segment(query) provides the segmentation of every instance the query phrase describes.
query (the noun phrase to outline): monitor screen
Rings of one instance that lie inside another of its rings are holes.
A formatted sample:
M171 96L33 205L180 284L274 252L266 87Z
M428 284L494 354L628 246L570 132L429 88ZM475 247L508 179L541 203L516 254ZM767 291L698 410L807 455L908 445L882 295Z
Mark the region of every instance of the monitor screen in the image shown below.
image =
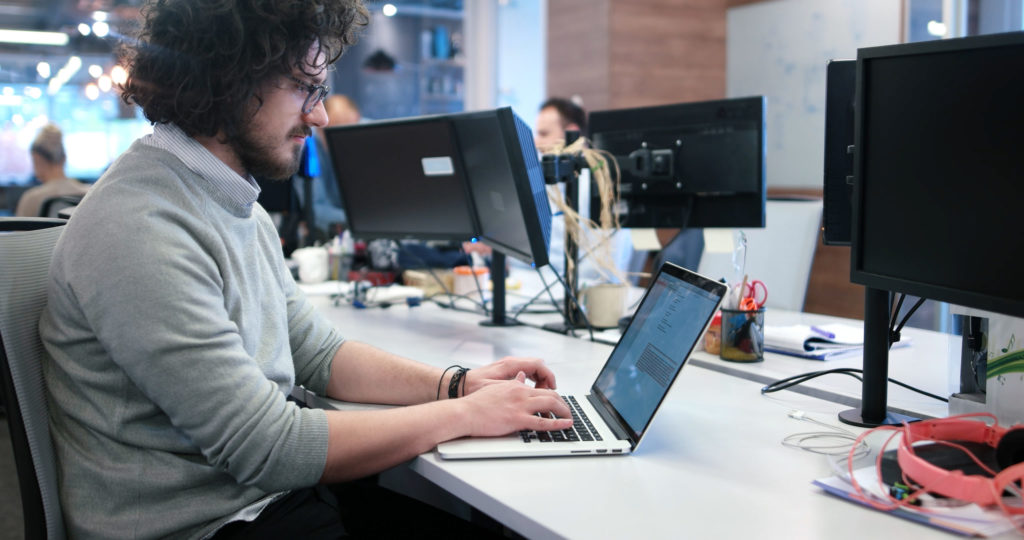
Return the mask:
M1017 233L1020 228L1017 203L1024 200L1023 166L1020 154L1024 109L1024 32L863 49L858 53L858 72L852 270L852 281L877 289L899 292L1020 317L1024 315L1024 281L1013 278L1014 270L1024 267L1024 256Z
M854 134L854 107L856 83L856 60L832 60L826 66L826 103L825 112L823 218L823 243L829 245L849 245L851 237L853 160L852 149Z
M617 210L623 227L764 227L766 190L764 161L765 141L763 96L594 112L588 117L593 146L615 156L622 173ZM591 189L591 215L598 215L600 203L597 189Z
M543 174L529 127L511 111L510 107L500 109L449 115L456 133L468 183L477 215L480 240L503 253L539 267L547 265L550 240L552 215L547 196Z
M476 226L452 123L447 116L434 116L333 127L325 130L327 145L350 229L354 236L364 238L407 238L464 241L475 236Z

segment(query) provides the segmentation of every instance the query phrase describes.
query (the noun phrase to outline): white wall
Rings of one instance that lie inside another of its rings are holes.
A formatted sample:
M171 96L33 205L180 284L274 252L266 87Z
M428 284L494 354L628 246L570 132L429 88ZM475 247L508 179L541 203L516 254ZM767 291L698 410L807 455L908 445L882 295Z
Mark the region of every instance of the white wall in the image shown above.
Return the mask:
M467 60L467 111L509 106L532 127L539 107L545 98L546 68L546 24L547 0L473 0L466 3Z
M765 95L767 100L766 123L766 174L768 187L822 188L824 134L825 66L828 59L854 59L858 47L892 44L899 41L902 3L895 0L775 0L731 8L727 14L727 96L734 97Z
M507 0L499 3L498 18L498 70L497 107L509 106L532 127L540 104L546 99L546 24L547 0Z

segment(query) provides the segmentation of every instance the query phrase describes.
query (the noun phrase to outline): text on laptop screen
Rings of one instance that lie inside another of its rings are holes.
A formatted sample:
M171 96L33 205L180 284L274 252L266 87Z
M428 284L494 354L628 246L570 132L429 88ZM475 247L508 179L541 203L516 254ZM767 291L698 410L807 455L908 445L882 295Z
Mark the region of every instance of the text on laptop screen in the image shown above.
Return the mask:
M719 296L664 272L661 272L609 360L602 370L595 384L596 388L618 412L636 434L642 433L649 423L675 376L681 368L718 305Z

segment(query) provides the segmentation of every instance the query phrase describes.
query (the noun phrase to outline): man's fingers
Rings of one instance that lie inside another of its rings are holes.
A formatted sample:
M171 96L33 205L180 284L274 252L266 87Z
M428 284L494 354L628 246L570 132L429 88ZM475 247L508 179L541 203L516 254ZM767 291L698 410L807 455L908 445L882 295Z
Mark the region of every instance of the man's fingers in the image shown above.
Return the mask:
M533 425L529 428L538 431L544 431L563 430L572 427L573 423L571 418L546 418L534 416Z
M546 417L550 412L560 418L571 418L571 411L562 399L562 398L556 395L550 395L550 393L545 393L549 395L542 395L534 396L531 400L531 407L535 412L539 412Z

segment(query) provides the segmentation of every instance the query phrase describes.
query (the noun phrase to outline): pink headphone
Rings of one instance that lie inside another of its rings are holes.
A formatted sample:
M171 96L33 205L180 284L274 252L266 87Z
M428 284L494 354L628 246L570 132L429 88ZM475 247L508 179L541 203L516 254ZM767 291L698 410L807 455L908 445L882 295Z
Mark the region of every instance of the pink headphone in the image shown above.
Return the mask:
M1024 426L1000 427L994 416L986 413L953 416L945 419L925 420L904 425L897 453L898 463L903 472L926 491L985 506L998 505L1004 512L1012 514L1024 514L1024 506L1008 506L1004 504L1002 494L1007 486L1024 478ZM976 475L966 475L959 471L952 471L936 466L917 456L912 445L922 441L933 441L952 446L959 446L945 441L966 441L986 444L996 449L996 459L1001 471L991 471L993 478ZM991 418L993 422L990 426L980 418Z

